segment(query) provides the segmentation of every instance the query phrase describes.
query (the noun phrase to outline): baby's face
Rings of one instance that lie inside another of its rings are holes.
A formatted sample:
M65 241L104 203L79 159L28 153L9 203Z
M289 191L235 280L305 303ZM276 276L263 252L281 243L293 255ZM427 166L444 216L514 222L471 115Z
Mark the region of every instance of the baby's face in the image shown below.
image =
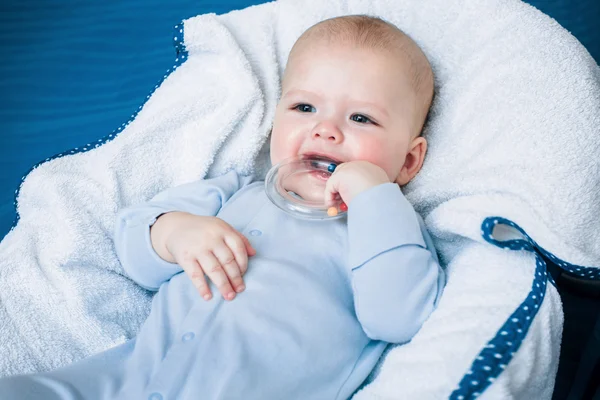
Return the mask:
M368 161L381 167L392 182L396 182L403 165L415 132L415 96L411 86L406 64L389 53L341 45L318 44L295 53L288 63L282 86L282 96L276 110L271 140L271 160L274 165L287 158L299 155L310 154L325 156L339 162L359 160Z

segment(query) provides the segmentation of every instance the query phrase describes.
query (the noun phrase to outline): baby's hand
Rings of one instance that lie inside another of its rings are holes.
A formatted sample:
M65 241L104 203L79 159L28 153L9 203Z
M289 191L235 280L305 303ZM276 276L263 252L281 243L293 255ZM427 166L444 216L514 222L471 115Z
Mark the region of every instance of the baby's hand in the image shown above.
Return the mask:
M247 238L224 221L216 217L199 216L187 213L175 212L163 215L156 221L155 226L165 217L170 219L171 228L167 230L164 241L165 248L191 279L203 298L207 300L211 299L212 294L206 280L205 274L217 287L225 299L231 300L235 297L235 293L243 291L245 287L242 277L248 267L248 256L252 256L256 253Z
M365 161L350 161L337 166L334 172L328 180L326 184L325 193L325 205L328 207L332 206L339 200L339 196L348 206L356 195L368 189L390 181L385 171L380 167L372 163Z

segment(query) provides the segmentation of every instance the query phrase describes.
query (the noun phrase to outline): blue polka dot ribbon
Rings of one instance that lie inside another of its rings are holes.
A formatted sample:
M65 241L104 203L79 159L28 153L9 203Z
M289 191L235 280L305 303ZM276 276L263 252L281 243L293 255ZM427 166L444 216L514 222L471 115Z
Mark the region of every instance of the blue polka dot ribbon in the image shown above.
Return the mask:
M542 255L561 268L584 279L593 280L600 280L600 268L585 267L571 264L561 260L541 247L532 239L526 233L522 228L515 223L507 219L499 217L489 217L482 222L482 235L486 241L499 247L514 250L522 250L534 252L536 260L536 267L531 289L526 298L504 323L497 333L480 352L473 362L470 369L463 377L458 386L450 395L450 400L464 400L476 398L487 389L502 372L511 360L523 341L540 307L545 295L547 282L555 284L551 276L547 271L546 264ZM494 238L493 229L498 225L505 225L513 227L523 235L523 239L516 239L501 241Z
M15 191L13 204L16 211L16 216L10 230L12 231L17 224L20 218L18 211L17 202L18 195L25 179L29 173L42 164L51 160L65 156L81 153L91 150L111 141L131 123L137 116L142 109L145 102L143 103L131 114L127 121L123 123L109 134L93 142L56 154L41 161L36 164L21 178L21 182L19 186ZM166 70L163 76L146 97L145 100L146 102L168 76L187 60L188 54L184 42L184 26L183 22L174 27L173 36L173 42L176 52L176 57L172 67Z

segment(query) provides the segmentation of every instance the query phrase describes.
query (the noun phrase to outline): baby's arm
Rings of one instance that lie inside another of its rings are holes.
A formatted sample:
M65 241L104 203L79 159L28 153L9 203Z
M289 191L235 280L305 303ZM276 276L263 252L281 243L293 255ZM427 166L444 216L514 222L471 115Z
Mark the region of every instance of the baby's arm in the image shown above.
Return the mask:
M349 260L356 313L366 333L370 338L395 343L404 343L412 338L435 307L445 283L445 275L439 264L433 248L427 245L424 239L425 232L420 222L420 218L395 183L384 183L367 190L357 195L350 204L348 214L349 248Z
M182 270L180 265L168 262L161 258L153 248L150 235L150 228L161 214L177 211L203 216L215 216L219 211L224 203L236 192L251 181L251 177L242 177L232 171L220 177L192 183L169 189L158 194L149 202L124 209L118 213L115 229L115 236L114 240L117 254L127 274L140 285L150 290L157 290L160 285Z

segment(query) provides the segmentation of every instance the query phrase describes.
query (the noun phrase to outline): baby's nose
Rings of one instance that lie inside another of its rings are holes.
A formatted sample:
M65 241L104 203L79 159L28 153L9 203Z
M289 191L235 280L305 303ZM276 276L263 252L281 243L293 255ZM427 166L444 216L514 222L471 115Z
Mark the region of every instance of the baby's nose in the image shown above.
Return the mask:
M324 139L335 143L339 143L343 141L343 134L339 128L335 124L327 122L322 122L317 125L314 129L312 133L312 139Z

